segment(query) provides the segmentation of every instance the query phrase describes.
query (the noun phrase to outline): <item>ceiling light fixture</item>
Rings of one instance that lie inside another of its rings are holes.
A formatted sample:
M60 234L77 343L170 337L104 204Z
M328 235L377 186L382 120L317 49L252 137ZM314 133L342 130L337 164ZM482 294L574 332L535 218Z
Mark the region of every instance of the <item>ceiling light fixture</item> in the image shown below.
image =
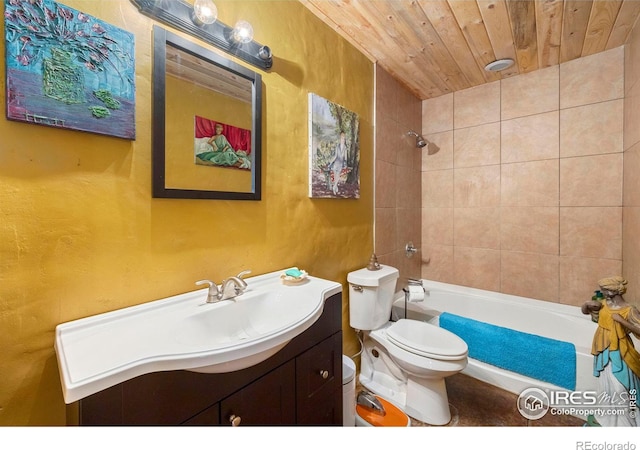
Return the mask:
M500 59L492 62L486 65L485 68L486 71L495 72L501 71L511 67L514 63L514 59L506 58L504 59Z

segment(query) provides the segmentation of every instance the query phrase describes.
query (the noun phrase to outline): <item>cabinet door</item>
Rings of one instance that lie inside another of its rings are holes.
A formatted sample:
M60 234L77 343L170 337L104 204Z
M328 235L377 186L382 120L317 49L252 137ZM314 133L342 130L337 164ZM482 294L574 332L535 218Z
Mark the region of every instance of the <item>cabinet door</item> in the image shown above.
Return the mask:
M297 423L303 425L342 425L342 333L339 332L321 342L296 358L297 382Z
M216 402L216 404L208 408L204 411L184 422L182 425L195 426L203 426L220 425L220 404Z
M295 362L292 360L250 384L221 402L221 424L241 426L249 425L295 425Z

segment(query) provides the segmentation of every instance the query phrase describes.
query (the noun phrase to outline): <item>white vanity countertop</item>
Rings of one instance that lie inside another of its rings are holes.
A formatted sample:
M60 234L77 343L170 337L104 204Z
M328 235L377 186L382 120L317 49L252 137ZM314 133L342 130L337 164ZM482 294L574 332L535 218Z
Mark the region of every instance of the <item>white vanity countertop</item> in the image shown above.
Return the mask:
M235 299L206 304L208 289L202 289L61 324L56 327L55 345L65 402L71 403L119 383L147 373L171 370L189 370L207 372L229 372L259 363L282 348L293 338L311 326L321 316L326 298L343 291L340 283L313 277L298 285L284 285L279 278L283 270L246 279L249 288Z

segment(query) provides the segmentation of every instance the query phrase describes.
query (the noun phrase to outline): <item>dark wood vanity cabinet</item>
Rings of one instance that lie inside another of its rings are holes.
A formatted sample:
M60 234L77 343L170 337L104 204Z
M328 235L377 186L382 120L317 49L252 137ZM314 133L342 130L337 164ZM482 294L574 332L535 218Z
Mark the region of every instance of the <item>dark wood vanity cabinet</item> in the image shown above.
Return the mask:
M132 379L80 400L79 405L80 425L254 425L342 425L342 308L341 293L326 299L322 316L307 330L295 338L280 351L262 363L236 372L216 374L207 374L184 371L155 372Z

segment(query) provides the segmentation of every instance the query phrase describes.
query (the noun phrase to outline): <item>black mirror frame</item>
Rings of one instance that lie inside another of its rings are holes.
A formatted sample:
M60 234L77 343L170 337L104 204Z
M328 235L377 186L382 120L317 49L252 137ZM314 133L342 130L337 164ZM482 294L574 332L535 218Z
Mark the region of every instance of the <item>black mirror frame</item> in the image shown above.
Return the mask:
M228 200L261 200L261 171L262 81L260 75L192 42L178 36L159 26L153 26L154 51L153 70L153 89L152 176L153 198L223 199ZM251 145L253 157L252 166L252 184L250 192L217 191L166 188L165 184L166 176L166 157L165 126L166 117L165 104L166 72L166 45L171 45L234 73L239 76L252 82L252 122Z

